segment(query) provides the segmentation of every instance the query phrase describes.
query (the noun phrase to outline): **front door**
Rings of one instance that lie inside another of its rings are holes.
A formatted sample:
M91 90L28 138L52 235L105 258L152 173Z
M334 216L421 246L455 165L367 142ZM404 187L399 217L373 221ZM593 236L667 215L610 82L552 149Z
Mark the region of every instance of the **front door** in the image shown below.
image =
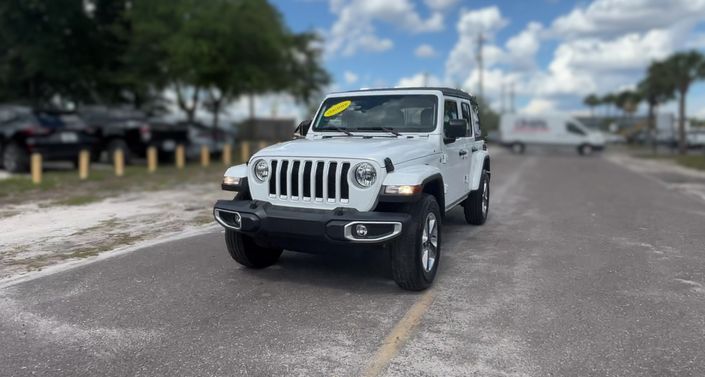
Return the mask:
M445 145L445 151L446 165L444 177L444 183L446 187L446 208L462 200L467 192L470 154L467 136L451 141L446 140ZM459 103L454 99L446 99L444 103L444 133L451 119L460 119Z

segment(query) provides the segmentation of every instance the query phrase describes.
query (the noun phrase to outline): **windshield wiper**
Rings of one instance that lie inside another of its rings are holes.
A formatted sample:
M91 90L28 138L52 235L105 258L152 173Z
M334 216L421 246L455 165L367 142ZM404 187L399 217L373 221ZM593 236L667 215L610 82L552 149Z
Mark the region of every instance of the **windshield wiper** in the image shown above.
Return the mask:
M354 136L353 133L343 128L339 127L327 127L321 130L335 130L339 132L343 133L348 136Z
M370 130L374 131L377 130L391 133L392 134L397 137L402 135L396 130L397 129L386 127L371 127L367 128L368 127L359 129L361 131L365 131Z

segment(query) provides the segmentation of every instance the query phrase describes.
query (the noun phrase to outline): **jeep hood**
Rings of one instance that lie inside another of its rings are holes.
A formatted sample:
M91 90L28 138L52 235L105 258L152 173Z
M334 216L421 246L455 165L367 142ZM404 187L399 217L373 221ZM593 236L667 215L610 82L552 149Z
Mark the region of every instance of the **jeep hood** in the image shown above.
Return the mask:
M395 165L414 159L427 156L437 152L431 143L424 139L388 138L379 138L365 139L358 137L339 137L341 138L320 139L316 140L302 139L281 143L264 149L255 154L255 156L279 157L324 158L369 158L377 161L380 165L384 165L384 159L389 157Z

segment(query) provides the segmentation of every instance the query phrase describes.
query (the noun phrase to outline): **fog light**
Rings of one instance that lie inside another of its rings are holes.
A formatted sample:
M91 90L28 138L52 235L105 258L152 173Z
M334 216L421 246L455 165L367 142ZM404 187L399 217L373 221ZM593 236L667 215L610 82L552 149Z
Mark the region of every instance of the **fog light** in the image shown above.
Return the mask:
M240 229L242 224L242 222L241 215L238 213L233 213L232 219L233 225L235 228Z
M366 226L362 224L357 224L359 225L356 225L355 229L357 236L361 237L365 237L368 233L368 230Z

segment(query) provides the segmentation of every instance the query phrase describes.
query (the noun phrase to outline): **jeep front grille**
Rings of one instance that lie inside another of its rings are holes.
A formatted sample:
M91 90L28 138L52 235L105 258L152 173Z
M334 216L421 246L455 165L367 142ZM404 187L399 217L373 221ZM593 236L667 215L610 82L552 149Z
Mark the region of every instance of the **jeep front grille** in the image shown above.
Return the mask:
M349 203L349 192L348 173L351 166L351 162L283 159L270 159L271 175L269 181L269 197L284 200L292 200L315 201L331 203Z

